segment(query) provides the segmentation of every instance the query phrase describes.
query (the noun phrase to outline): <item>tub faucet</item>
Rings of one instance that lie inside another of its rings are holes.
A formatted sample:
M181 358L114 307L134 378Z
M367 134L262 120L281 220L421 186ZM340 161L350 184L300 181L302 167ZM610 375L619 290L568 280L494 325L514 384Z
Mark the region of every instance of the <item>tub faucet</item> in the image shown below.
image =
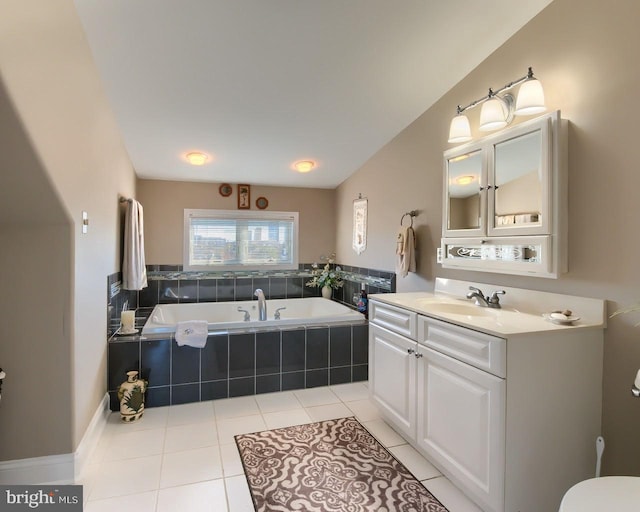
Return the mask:
M258 299L258 305L259 321L267 321L267 309L266 300L262 289L259 288L255 290L254 294Z
M241 308L242 307L238 307L236 311L244 313L244 320L245 322L249 322L250 320L250 315L249 311L246 310Z

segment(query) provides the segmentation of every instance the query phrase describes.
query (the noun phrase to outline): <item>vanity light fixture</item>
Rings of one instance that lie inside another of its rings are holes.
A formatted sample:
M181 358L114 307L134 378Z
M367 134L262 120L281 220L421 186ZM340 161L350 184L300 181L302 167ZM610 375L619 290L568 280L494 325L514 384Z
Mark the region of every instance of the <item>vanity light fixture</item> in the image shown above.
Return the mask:
M208 156L203 153L199 152L191 152L187 154L186 153L185 157L190 164L198 166L204 165L208 161Z
M305 173L309 172L315 168L317 164L313 161L307 160L302 160L304 161L299 161L294 163L293 166L295 170L301 173Z
M486 96L476 100L464 107L457 106L456 115L451 122L448 142L453 143L467 142L472 139L469 121L464 112L481 104L482 105L479 129L483 131L489 131L506 127L512 120L514 115L532 115L546 111L542 84L535 78L531 67L529 67L527 75L509 83L495 91L491 88ZM521 85L516 99L507 91L519 85Z

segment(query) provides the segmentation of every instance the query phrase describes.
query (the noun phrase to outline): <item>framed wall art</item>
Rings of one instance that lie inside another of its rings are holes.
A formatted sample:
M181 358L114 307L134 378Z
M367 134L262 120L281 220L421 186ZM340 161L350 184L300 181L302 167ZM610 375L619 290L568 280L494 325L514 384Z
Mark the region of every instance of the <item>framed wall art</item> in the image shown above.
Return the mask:
M238 209L250 209L250 185L246 184L237 184L238 192Z
M353 242L352 246L354 251L358 254L360 254L366 249L367 241L367 199L360 196L359 198L353 201Z

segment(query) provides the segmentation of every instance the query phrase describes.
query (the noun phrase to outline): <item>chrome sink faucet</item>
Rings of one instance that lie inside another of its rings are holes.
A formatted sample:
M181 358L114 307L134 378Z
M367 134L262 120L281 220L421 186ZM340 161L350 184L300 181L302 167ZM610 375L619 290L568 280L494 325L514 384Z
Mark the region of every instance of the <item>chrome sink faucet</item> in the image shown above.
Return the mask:
M466 297L469 299L475 299L475 303L477 306L493 308L501 308L499 296L507 293L503 290L498 290L493 292L491 296L485 296L483 292L478 288L471 286L469 288L470 292L467 293Z
M258 312L260 321L267 321L267 309L266 300L262 289L259 288L255 290L254 294L258 299Z

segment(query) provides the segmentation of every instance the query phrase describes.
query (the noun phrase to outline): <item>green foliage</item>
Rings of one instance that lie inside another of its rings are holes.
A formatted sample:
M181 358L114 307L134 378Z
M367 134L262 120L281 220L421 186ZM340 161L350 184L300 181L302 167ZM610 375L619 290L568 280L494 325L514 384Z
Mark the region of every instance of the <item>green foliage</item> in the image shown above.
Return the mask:
M134 386L131 391L129 395L125 398L124 403L127 407L136 412L138 412L142 407L144 403L144 396L142 388L139 386Z
M320 269L316 263L313 263L312 268L312 279L306 282L306 286L313 287L319 287L321 288L327 286L335 289L343 286L343 278L344 274L339 266L331 267L334 263L335 253L332 253L329 258L321 257L321 261L327 259L323 269Z

